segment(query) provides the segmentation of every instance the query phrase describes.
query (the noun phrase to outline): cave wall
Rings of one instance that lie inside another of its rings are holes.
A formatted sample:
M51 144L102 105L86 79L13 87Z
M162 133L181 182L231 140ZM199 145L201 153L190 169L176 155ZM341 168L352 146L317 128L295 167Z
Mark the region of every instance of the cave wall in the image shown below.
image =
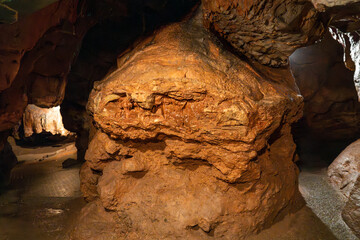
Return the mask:
M86 239L93 234L107 239L117 237L152 239L170 237L207 239L215 237L219 239L244 238L269 226L304 205L297 188L297 173L295 147L291 133L291 125L302 116L302 98L288 67L288 58L297 48L314 43L324 34L329 23L345 33L354 31L357 21L352 21L344 27L341 20L354 11L347 10L345 15L341 13L340 1L334 7L323 2L314 6L308 1L291 0L281 1L203 0L201 11L179 20L197 1L79 1L63 0L55 3L12 24L1 24L0 30L6 34L0 37L0 134L2 153L8 152L5 141L10 129L19 121L27 104L32 103L46 108L61 104L65 127L78 133L79 160L84 157L87 146L86 161L81 171L82 192L89 203L83 210L77 227L71 236L75 239ZM343 101L354 101L346 87L331 80L324 85L321 77L314 81L315 93L305 97L305 101L312 102L309 111L321 111L315 116L306 113L305 118L316 119L325 108L331 115ZM324 99L329 89L333 91L336 99ZM181 22L162 27L154 33L162 24L169 23L170 18ZM346 92L346 97L335 93L339 87ZM333 63L325 63L325 68L331 71ZM148 38L134 39L149 34ZM112 34L111 28L120 28ZM85 111L86 103L91 117ZM91 90L90 102L86 101Z

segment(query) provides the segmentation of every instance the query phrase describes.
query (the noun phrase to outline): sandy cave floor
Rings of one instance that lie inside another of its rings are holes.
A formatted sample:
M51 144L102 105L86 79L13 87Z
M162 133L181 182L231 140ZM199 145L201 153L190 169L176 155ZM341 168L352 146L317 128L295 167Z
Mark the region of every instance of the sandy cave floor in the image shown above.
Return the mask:
M62 162L66 159L76 157L76 149L73 142L53 147L25 148L17 146L12 142L14 152L18 157L19 163L12 171L10 185L5 189L0 189L0 240L66 240L69 232L85 202L82 198L79 186L79 174L80 163L69 168L62 168ZM331 188L326 179L326 168L310 169L303 168L300 177L300 190L306 200L308 206L294 214L288 216L283 220L270 228L263 231L258 235L248 239L252 240L330 240L334 239L347 240L357 239L347 227L341 219L340 212L343 202L339 195Z

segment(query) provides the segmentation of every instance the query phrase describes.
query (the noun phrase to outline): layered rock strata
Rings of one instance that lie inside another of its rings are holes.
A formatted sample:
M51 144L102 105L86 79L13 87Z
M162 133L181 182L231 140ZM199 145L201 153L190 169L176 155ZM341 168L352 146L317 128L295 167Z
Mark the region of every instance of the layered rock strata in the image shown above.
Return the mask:
M198 17L165 27L141 43L137 47L119 58L117 70L100 82L96 83L89 100L88 107L98 130L91 142L86 154L87 166L83 167L82 175L87 177L82 179L82 188L89 200L99 199L84 209L84 215L91 208L100 214L104 209L108 210L103 218L114 224L112 234L119 238L136 239L140 237L144 239L206 239L211 238L222 239L243 238L269 226L286 214L301 207L302 203L297 186L298 169L294 163L295 149L289 125L301 117L302 101L289 70L285 68L273 69L255 63L249 64L228 51L214 36L202 27L202 17ZM93 226L91 218L83 218L73 235L73 239L86 239L84 227ZM98 230L99 239L109 233Z

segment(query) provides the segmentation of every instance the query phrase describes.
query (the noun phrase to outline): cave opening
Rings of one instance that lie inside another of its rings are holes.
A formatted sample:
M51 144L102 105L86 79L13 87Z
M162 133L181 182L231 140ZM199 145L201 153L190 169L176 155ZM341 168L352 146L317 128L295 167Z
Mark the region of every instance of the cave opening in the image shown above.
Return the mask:
M354 238L351 232L343 221L341 215L341 211L344 207L345 201L329 184L329 179L331 175L331 165L336 165L336 159L349 145L358 139L359 131L359 126L358 122L360 105L354 83L354 72L348 69L344 62L344 48L328 33L321 41L313 45L298 49L290 56L290 66L297 85L304 99L304 113L302 118L291 127L299 158L297 164L300 170L299 188L309 207L332 229L336 229L336 237L341 238Z
M3 183L0 190L0 238L11 239L218 239L355 239L359 234L358 200L360 180L356 145L359 133L358 68L360 4L356 3L329 3L324 0L300 1L292 0L267 2L262 1L182 0L122 0L63 0L59 1L42 1L41 6L21 8L21 1L13 3L0 2L0 30L7 34L0 36L0 179Z

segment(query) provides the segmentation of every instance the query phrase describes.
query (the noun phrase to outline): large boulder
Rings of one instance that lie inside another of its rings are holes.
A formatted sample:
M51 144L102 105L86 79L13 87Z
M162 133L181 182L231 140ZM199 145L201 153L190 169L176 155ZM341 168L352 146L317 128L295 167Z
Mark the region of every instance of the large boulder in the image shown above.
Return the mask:
M360 140L357 141L348 146L333 162L328 169L328 176L332 185L339 191L347 198L349 197L352 190L359 175L360 171Z
M167 26L142 42L119 59L117 70L96 84L89 98L88 109L98 129L90 144L85 157L91 170L100 173L97 183L97 191L100 201L90 206L100 212L111 213L116 217L108 223L115 225L117 238L140 239L206 239L210 238L221 239L244 238L271 225L288 213L303 206L297 183L298 170L295 164L295 145L292 140L290 125L301 117L302 101L288 68L272 69L255 63L251 66L227 50L213 35L203 28L201 14L180 23ZM105 235L103 229L92 224L88 226L101 240ZM82 182L83 186L90 186L97 182L92 179L90 184ZM87 238L76 232L74 239ZM87 226L80 222L78 226Z
M344 208L342 214L343 219L346 223L352 230L356 236L360 237L360 140L357 140L345 149L334 161L328 168L328 173L329 179L334 188L342 194L346 203Z

